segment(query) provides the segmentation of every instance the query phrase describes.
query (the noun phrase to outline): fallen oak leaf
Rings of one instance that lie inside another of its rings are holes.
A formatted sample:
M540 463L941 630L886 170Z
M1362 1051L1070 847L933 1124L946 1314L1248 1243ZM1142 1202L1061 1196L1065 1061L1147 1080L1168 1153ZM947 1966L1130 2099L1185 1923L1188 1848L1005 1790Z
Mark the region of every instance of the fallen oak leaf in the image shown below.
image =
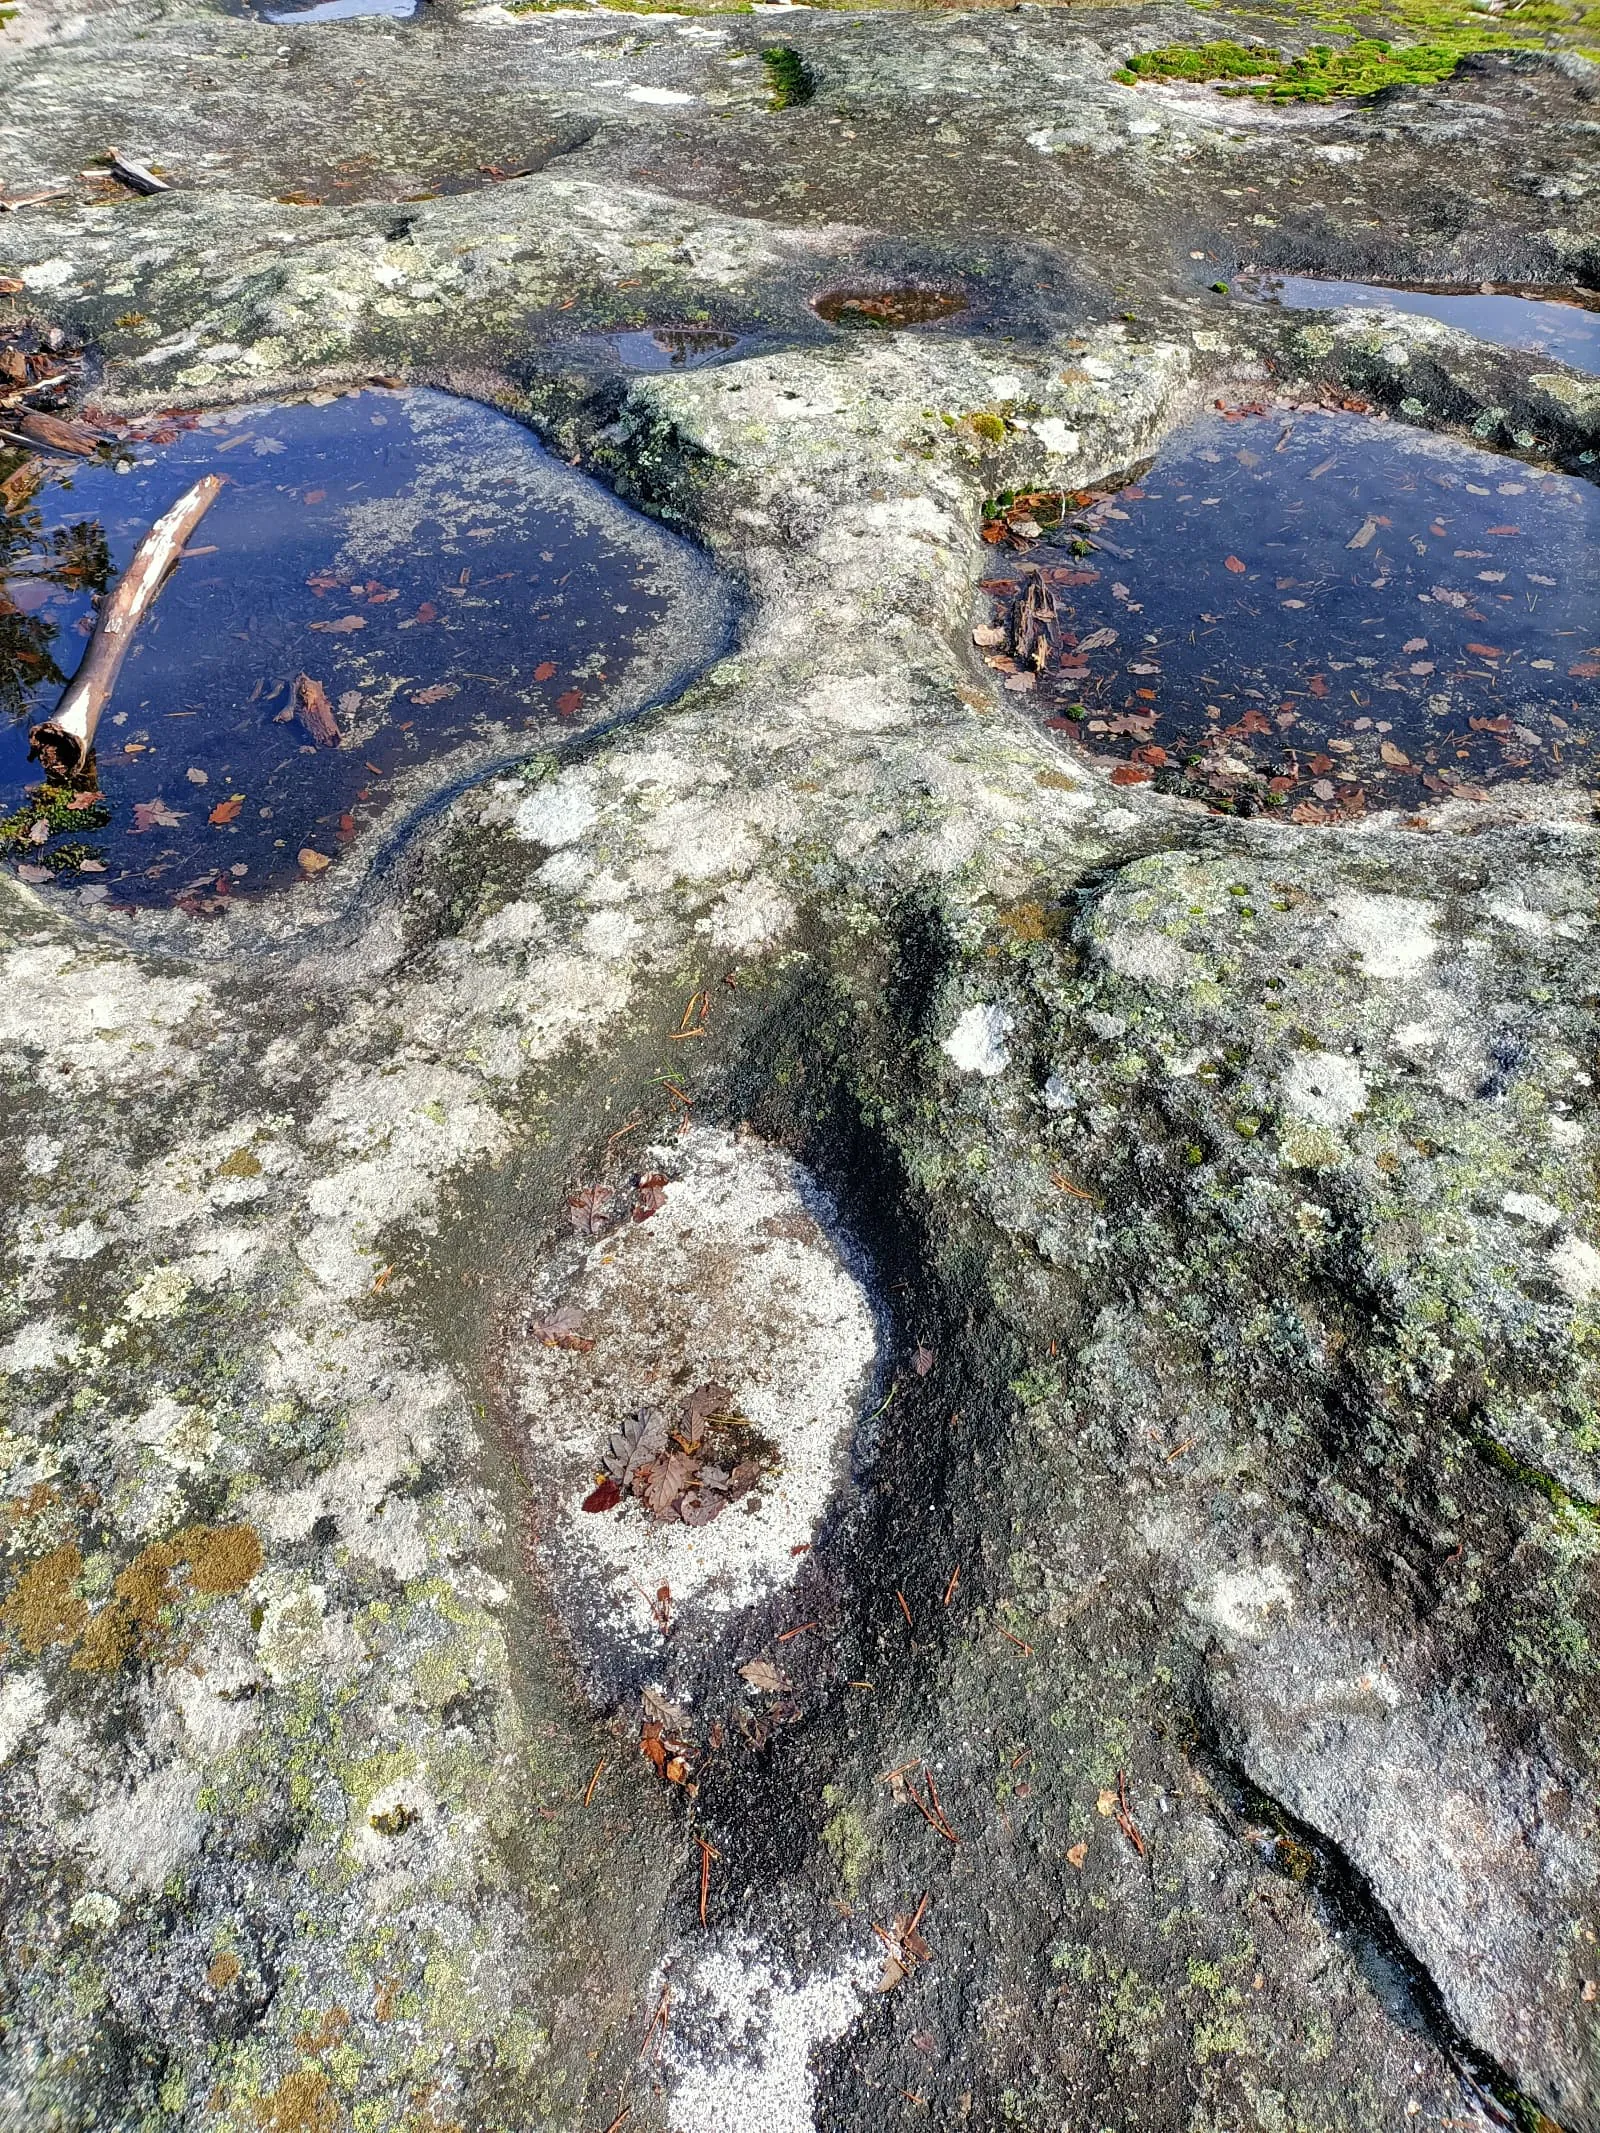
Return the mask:
M712 1417L732 1414L734 1395L729 1388L715 1381L706 1381L693 1389L687 1397L684 1406L685 1421L691 1444L698 1442L705 1421Z
M789 1687L790 1683L770 1661L759 1658L749 1662L737 1670L741 1678L757 1691L764 1694L780 1694Z
M156 800L135 803L133 809L134 820L132 833L142 833L155 828L176 828L184 818L181 812L172 810L163 800Z
M660 1173L639 1178L636 1198L631 1217L636 1222L647 1220L667 1204L666 1180Z
M235 821L242 810L244 803L244 794L233 794L227 799L218 803L211 810L208 816L209 823L214 826L225 826Z
M648 1466L667 1447L668 1427L666 1416L658 1410L645 1408L640 1410L611 1435L602 1463L605 1471L625 1487L631 1486L637 1473Z
M678 1504L679 1516L684 1524L693 1528L700 1528L710 1524L729 1507L729 1498L709 1486L688 1489Z
M560 1306L546 1318L536 1323L532 1329L533 1335L543 1346L582 1352L592 1352L596 1341L581 1334L582 1316L576 1306L569 1303Z
M613 1210L613 1196L607 1188L597 1185L583 1190L569 1197L567 1204L570 1224L580 1235L597 1236L603 1233L608 1219Z
M658 1457L648 1469L641 1469L635 1483L637 1493L639 1481L644 1481L643 1499L653 1516L666 1523L676 1516L677 1499L690 1487L697 1475L698 1463L692 1455L672 1450L663 1457Z

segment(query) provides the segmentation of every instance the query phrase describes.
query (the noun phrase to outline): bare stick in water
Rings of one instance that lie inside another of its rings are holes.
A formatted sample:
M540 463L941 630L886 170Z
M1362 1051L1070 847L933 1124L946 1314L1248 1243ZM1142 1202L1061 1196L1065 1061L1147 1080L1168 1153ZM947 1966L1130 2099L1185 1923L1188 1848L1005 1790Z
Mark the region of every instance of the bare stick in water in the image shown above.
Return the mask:
M82 769L90 753L101 714L109 700L138 623L154 601L193 531L224 485L222 476L207 474L156 522L139 546L122 579L102 607L87 652L51 719L30 731L30 759L41 761L48 775L66 777Z

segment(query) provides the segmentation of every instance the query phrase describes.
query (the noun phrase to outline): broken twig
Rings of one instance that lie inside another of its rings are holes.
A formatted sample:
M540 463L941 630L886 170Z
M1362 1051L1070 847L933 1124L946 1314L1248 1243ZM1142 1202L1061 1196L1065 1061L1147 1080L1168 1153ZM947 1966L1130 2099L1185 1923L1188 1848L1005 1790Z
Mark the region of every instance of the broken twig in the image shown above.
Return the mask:
M30 729L30 760L39 760L50 776L69 776L83 768L92 748L96 729L140 620L155 600L168 573L179 559L187 538L223 487L222 477L207 474L154 524L139 546L122 579L103 605L87 652L52 719Z
M720 1854L703 1836L696 1839L701 1852L699 1890L699 1918L702 1929L707 1927L707 1910L710 1881L710 1863L713 1858L720 1858Z
M121 155L116 148L107 149L108 174L129 189L143 195L149 196L173 189L168 181L158 177L147 167Z
M320 747L340 745L342 737L326 692L321 683L303 672L296 676L293 686L293 700L295 713L315 744Z

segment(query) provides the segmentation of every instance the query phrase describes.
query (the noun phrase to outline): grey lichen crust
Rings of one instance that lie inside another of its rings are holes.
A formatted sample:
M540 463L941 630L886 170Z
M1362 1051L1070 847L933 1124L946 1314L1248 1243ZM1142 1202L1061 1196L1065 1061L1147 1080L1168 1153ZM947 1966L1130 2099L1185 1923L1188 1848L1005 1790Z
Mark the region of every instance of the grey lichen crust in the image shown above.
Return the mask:
M497 401L705 545L747 603L739 646L666 710L465 792L353 897L332 881L258 925L96 915L5 881L0 1023L8 1227L0 1751L6 1889L0 2125L19 2128L421 2133L496 2128L913 2126L1333 2129L1502 2123L1491 2091L1576 2133L1600 2129L1597 1762L1596 830L1587 793L1533 786L1336 832L1227 819L1108 780L994 695L966 647L985 494L1082 483L1130 464L1206 400L1308 379L1482 440L1574 461L1600 447L1591 387L1414 319L1275 320L1160 285L1183 216L1164 207L1126 258L1145 315L1124 320L1106 259L1042 308L906 335L826 337L802 298L879 243L624 183L620 165L395 206L284 208L260 184L6 217L0 259L35 309L103 337L108 405L203 404L403 368ZM772 1578L662 1659L695 1748L676 1784L637 1753L640 1709L589 1710L581 1594L536 1575L550 1477L528 1418L528 1343L586 1263L581 1383L606 1384L607 1296L633 1372L673 1232L574 1246L573 1195L638 1174L691 1114L690 1140L656 1191L692 1226L701 1154L740 1146L806 1203L816 1322L840 1326L840 1383L866 1380L871 1302L889 1349L826 1507ZM555 15L448 33L544 65L672 163L678 120L628 87L699 96L743 29ZM1104 81L1118 34L1030 17L796 28L899 123L917 39L977 47L918 94L1034 67L1041 40L1073 79ZM615 284L639 277L665 313L747 306L770 341L748 358L687 376L595 381L561 335L619 322ZM33 151L41 179L102 148L107 106L148 79L123 12L21 53L17 82L57 81ZM1336 119L1352 193L1400 136L1487 187L1479 121L1450 85ZM1572 66L1513 114L1531 182L1494 239L1525 257L1593 257L1582 200L1538 190ZM286 32L172 12L138 18L153 50L276 52ZM1107 196L1193 159L1125 132L1135 93L1107 86L1092 109L1124 115ZM931 1960L879 1993L884 1948L925 1895ZM355 30L417 101L429 45ZM1306 128L1251 135L1253 170L1298 170Z

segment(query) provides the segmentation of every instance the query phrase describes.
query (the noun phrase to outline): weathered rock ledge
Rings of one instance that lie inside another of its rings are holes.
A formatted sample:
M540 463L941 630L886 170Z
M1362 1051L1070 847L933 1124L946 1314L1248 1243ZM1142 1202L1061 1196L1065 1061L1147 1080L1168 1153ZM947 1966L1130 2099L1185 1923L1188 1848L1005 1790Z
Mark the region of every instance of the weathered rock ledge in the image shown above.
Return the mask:
M469 790L303 897L216 922L104 915L6 883L0 1019L9 1207L0 1756L6 1866L0 2125L34 2128L504 2129L914 2127L1366 2128L1600 2122L1596 1622L1596 828L1587 794L1551 787L1334 832L1223 818L1106 780L994 696L966 646L984 495L1115 472L1206 400L1298 379L1361 392L1406 418L1577 467L1600 446L1594 387L1420 321L1275 317L1209 296L1188 252L1250 241L1345 270L1416 244L1482 273L1593 273L1591 71L1578 61L1496 62L1439 89L1252 130L1198 109L1134 138L1111 58L1137 35L1219 34L1215 12L783 19L823 86L780 130L726 85L754 25L592 15L346 29L302 59L289 33L186 11L116 9L14 58L7 181L49 180L161 105L185 65L239 68L231 117L181 126L206 183L151 201L7 216L0 254L36 309L95 337L105 407L214 403L394 371L492 399L709 549L745 603L739 646L673 704ZM585 1412L653 1367L673 1389L741 1369L752 1419L821 1462L726 1591L652 1645L562 1533ZM584 141L540 175L427 201L288 208L283 126L360 54L415 135L424 185L490 69L486 128L540 83L545 136ZM966 330L831 337L804 298L860 269L962 275L991 293ZM573 345L642 307L710 315L759 337L748 358L686 376L626 380ZM801 190L758 210L711 153L713 91L727 128L769 140L763 183L825 191L841 112L861 139L855 213ZM909 110L988 140L952 196L900 214ZM688 1736L692 1797L638 1754L641 1686ZM1210 195L1245 166L1308 197L1264 231ZM880 1994L881 1942L923 1899L931 1960ZM681 107L629 101L641 84L702 99L699 179ZM533 1330L567 1299L591 1351ZM571 1199L615 1194L576 1244Z

